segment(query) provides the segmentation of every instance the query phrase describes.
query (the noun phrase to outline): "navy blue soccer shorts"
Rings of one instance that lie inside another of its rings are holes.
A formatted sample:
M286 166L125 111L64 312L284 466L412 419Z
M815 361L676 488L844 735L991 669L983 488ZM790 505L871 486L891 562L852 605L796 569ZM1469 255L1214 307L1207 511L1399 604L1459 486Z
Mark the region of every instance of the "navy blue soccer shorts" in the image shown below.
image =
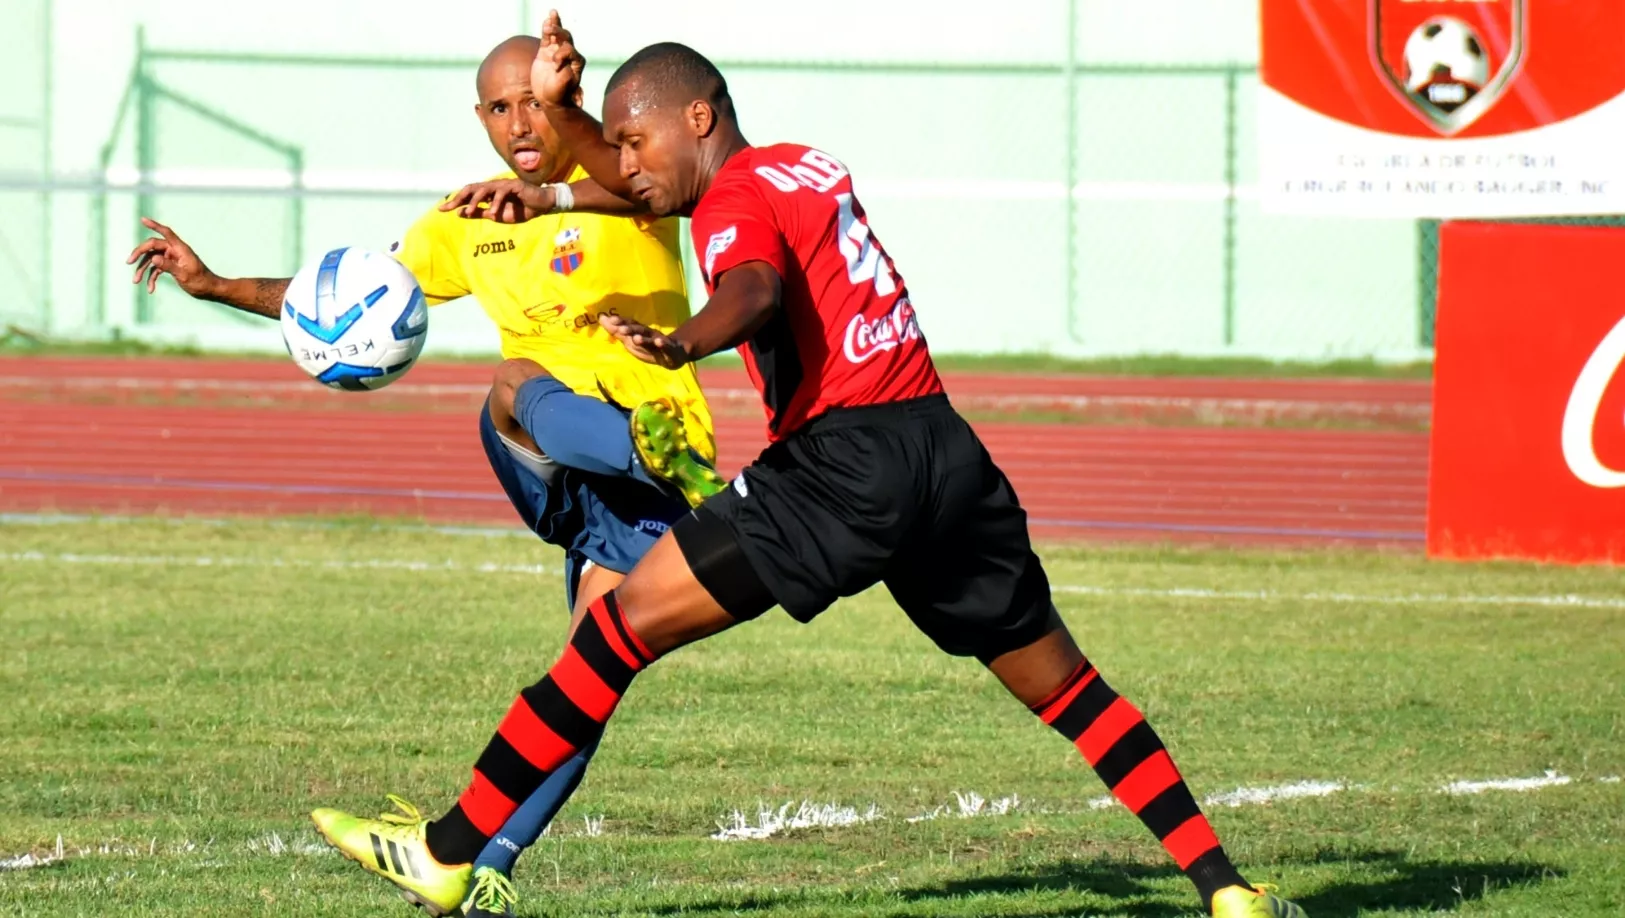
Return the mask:
M556 463L503 437L495 428L487 406L482 408L480 422L481 439L492 469L524 524L544 541L565 550L565 599L572 610L580 578L588 563L626 574L689 507L646 484L632 479L590 473Z

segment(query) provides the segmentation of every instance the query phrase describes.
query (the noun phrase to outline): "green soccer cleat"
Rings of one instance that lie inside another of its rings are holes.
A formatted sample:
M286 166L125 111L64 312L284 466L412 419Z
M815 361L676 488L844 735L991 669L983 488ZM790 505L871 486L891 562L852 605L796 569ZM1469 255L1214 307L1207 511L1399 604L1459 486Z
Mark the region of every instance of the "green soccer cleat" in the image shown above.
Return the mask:
M462 907L465 918L514 918L517 914L518 899L516 891L510 878L493 867L479 867L473 874L473 886Z
M460 908L469 888L472 865L448 866L435 861L423 837L427 821L415 807L393 794L387 798L401 812L384 814L378 819L359 818L330 808L317 809L310 814L319 832L327 842L364 868L396 884L404 898L436 917L455 914Z
M1297 904L1274 895L1274 887L1260 885L1255 889L1249 889L1243 886L1229 886L1215 893L1212 900L1212 913L1215 918L1307 918L1306 912Z
M727 483L716 471L714 467L691 449L682 412L675 402L667 399L657 399L639 405L632 411L630 425L637 457L650 476L675 490L692 508L727 487Z

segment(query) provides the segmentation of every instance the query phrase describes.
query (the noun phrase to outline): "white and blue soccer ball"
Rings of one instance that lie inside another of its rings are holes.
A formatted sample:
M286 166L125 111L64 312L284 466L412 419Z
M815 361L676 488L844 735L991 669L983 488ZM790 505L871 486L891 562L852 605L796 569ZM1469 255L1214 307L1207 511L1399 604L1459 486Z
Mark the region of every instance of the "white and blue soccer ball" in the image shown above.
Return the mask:
M421 354L427 335L427 310L424 296L412 273L390 256L354 248L337 248L300 270L288 286L281 315L281 329L288 352L298 366L319 382L338 390L363 391L381 388L403 376Z

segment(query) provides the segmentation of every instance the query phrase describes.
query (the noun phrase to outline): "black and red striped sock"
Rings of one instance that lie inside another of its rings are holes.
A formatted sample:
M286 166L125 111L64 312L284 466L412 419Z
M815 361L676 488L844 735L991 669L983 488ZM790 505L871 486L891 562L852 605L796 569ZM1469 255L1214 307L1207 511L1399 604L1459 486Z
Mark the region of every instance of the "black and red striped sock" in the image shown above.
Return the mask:
M442 864L471 863L489 840L526 799L545 781L549 774L597 738L636 674L656 658L629 628L612 592L592 603L558 661L541 681L522 690L476 763L472 781L451 810L427 826L426 841L430 851Z
M1108 686L1089 662L1085 660L1053 694L1032 709L1042 720L1073 742L1120 803L1141 819L1196 886L1206 907L1216 891L1232 885L1247 885L1229 859L1164 746L1138 709Z

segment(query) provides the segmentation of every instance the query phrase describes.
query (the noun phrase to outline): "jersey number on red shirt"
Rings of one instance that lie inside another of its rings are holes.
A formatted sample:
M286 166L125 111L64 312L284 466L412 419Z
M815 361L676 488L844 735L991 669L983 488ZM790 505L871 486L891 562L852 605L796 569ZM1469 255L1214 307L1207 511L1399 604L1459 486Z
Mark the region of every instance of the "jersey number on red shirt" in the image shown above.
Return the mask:
M826 410L914 398L942 391L907 292L889 257L875 237L843 163L820 151L791 144L746 150L723 171L694 214L695 241L705 240L703 265L709 286L728 267L752 259L771 263L785 280L784 308L745 348L746 362L769 407L771 436L779 437Z

